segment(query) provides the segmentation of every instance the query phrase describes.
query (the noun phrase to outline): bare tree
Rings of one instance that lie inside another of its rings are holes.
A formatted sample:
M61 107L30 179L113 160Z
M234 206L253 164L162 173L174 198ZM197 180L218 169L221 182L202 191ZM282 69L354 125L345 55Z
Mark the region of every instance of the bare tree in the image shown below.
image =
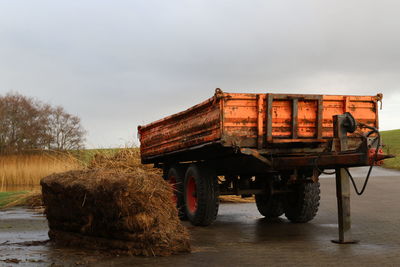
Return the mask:
M46 129L42 126L47 124L47 118L41 111L41 107L40 102L34 100L34 99L25 97L19 94L7 94L6 96L0 98L0 151L5 152L19 152L23 150L40 148L45 144L49 137L46 134Z
M79 118L69 114L61 107L54 108L37 100L15 93L10 93L4 96L0 96L0 153L15 153L27 150L36 149L58 149L62 150L69 149L77 149L83 147L85 132L81 126Z
M51 109L48 119L49 120L48 127L49 135L52 136L52 139L48 146L49 149L65 150L78 149L83 148L84 137L86 132L82 127L80 123L80 118L72 115L65 112L64 108L58 106L58 107Z

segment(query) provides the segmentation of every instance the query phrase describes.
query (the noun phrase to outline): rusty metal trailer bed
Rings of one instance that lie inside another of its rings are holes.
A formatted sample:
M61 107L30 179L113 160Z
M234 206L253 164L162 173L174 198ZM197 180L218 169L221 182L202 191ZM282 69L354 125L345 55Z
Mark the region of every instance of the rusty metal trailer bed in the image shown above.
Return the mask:
M277 217L283 214L292 222L305 222L311 220L316 214L319 203L319 186L318 177L326 169L335 168L339 182L344 173L341 168L378 164L388 155L383 155L380 145L378 126L378 105L382 98L381 94L373 96L325 95L290 94L258 94L226 93L217 88L213 97L191 108L147 125L138 127L142 163L151 163L164 170L164 178L170 181L175 187L177 205L182 218L188 218L194 225L208 225L215 219L218 208L218 194L233 194L245 197L255 195L257 206L261 214L269 218Z

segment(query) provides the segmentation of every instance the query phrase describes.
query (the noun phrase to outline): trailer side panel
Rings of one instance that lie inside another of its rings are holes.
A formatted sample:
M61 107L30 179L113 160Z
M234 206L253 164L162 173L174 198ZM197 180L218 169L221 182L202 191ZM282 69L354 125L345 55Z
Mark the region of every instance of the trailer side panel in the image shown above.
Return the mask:
M142 158L147 158L160 155L206 143L218 141L221 137L221 133L220 124L221 120L220 116L221 114L219 104L212 98L187 110L139 128L141 146L140 146Z
M269 144L284 143L306 142L323 142L333 137L333 115L341 114L345 112L350 112L358 122L361 122L374 127L378 127L378 120L377 101L381 98L378 96L346 96L324 95L256 94L230 94L226 93L224 98L223 111L223 138L226 146L255 147L261 148L265 147Z

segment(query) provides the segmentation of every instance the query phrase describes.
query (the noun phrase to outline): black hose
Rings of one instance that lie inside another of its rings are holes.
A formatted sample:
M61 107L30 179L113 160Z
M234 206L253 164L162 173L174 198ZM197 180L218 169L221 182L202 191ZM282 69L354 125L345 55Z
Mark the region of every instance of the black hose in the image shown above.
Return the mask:
M380 134L378 130L376 129L375 129L371 132L375 132L379 135L372 141L372 144L376 142L377 139L378 141L377 145L376 147L374 159L371 166L370 167L366 177L362 188L361 191L359 191L354 180L354 179L350 173L350 172L347 167L345 169L350 178L351 181L357 195L361 196L364 192L368 183L370 176L371 173L375 163L377 161L380 144ZM372 133L370 132L367 136L368 136Z
M365 190L368 183L369 178L373 167L375 165L371 165L370 167L364 183L362 188L361 191L359 191L354 180L354 179L350 173L348 169L349 168L345 168L346 171L349 176L353 186L357 195L359 195L359 196L363 194Z

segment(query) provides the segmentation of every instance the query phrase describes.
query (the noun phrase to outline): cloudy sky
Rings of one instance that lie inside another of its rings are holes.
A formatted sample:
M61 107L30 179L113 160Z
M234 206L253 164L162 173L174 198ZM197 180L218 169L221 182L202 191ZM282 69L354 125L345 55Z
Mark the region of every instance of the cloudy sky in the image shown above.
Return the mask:
M380 125L383 130L400 128L400 1L348 0L344 1L256 0L180 0L104 1L98 0L76 1L0 0L0 95L12 90L52 104L64 106L68 112L81 116L83 125L88 130L87 147L105 147L122 146L136 142L136 127L187 108L213 95L215 87L232 92L261 92L347 94L384 94L383 109L380 113Z

